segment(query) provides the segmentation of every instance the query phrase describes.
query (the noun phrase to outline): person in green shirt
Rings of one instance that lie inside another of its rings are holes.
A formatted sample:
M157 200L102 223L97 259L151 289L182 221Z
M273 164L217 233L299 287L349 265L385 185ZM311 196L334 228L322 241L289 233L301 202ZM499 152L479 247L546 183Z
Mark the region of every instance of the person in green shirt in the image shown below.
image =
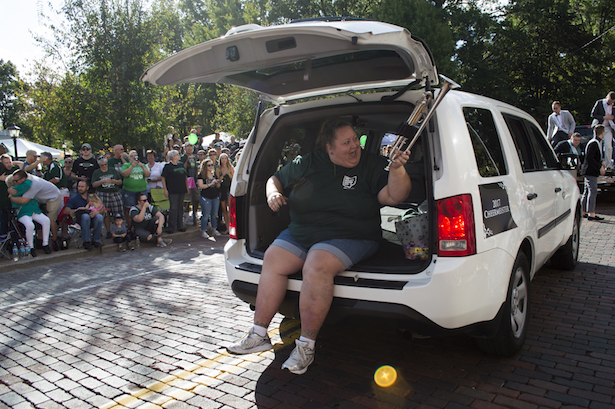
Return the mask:
M324 123L317 140L318 151L297 157L268 179L266 186L267 205L276 213L282 206L289 205L291 221L289 227L280 234L265 252L258 288L253 326L238 343L226 348L230 353L243 354L271 349L272 345L267 333L267 327L283 301L287 288L289 275L302 271L303 280L300 292L299 305L301 320L301 336L289 358L281 367L295 374L304 374L314 359L315 340L332 303L334 280L336 275L377 252L381 239L379 206L393 206L403 201L411 191L411 180L404 167L410 154L400 152L391 163L389 173L385 171L387 160L363 150L355 131L350 123L339 120L331 120Z
M109 168L114 169L119 173L122 169L123 164L127 162L127 159L123 156L124 152L123 146L119 144L116 144L113 149L114 156L108 159L108 164Z
M12 180L14 184L8 191L11 196L12 206L16 209L17 213L16 217L21 224L25 227L25 236L27 243L30 248L30 253L33 258L37 256L34 246L34 237L35 227L34 222L40 223L42 231L42 240L43 248L46 254L50 254L51 250L49 245L50 227L50 220L46 215L41 212L38 202L34 199L30 199L24 203L18 203L13 199L20 197L33 186L31 181L24 170L18 170L13 175Z
M136 205L135 193L140 192L147 193L147 179L151 174L150 170L143 164L139 161L138 154L135 150L131 150L129 153L127 162L122 165L121 176L124 177L122 190L123 202L125 212L126 220L130 221L129 213L131 208Z

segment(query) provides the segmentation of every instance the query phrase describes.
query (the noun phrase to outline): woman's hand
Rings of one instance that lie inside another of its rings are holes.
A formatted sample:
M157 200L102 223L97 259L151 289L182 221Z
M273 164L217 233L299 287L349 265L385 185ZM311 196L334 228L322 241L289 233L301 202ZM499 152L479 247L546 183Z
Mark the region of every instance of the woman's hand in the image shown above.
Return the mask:
M410 155L410 152L405 152L398 149L397 149L390 155L394 155L395 159L390 163L390 169L396 169L404 166L409 159Z
M267 203L270 208L274 211L277 212L282 206L287 204L287 198L280 193L279 192L275 192L270 194L267 198Z

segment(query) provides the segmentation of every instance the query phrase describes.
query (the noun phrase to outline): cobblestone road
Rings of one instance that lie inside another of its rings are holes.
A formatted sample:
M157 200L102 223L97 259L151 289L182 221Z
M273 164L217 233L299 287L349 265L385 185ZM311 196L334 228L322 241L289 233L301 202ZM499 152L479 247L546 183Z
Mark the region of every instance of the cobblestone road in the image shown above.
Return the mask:
M277 317L271 328L276 350L240 357L228 355L222 348L249 326L253 314L228 288L223 266L223 241L181 240L166 249L144 248L134 253L114 253L0 274L0 408L253 408L485 408L615 408L615 234L615 203L603 199L598 211L608 216L604 222L584 222L582 229L582 262L572 273L543 268L532 283L532 322L523 350L511 359L489 356L479 352L472 339L462 336L414 340L387 322L353 321L325 327L318 341L316 361L305 375L296 376L278 369L291 351L292 338L297 336L298 323ZM377 387L373 380L374 371L384 363L396 367L399 378L391 388Z

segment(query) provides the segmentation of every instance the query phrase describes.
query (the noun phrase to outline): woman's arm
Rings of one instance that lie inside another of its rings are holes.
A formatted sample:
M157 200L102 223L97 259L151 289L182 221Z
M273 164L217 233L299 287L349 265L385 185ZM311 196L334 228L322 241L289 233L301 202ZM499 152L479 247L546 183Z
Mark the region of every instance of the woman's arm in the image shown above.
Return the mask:
M281 207L287 204L287 198L282 194L283 190L282 184L278 178L272 175L267 181L266 186L266 191L267 203L270 208L274 211L278 211Z
M151 175L151 171L143 164L139 162L138 164L140 165L144 172L144 175L146 178L150 176Z
M388 205L393 206L399 204L409 195L411 188L411 181L404 166L409 158L409 153L399 153L393 162L391 162L387 184L378 194L378 202L382 205Z

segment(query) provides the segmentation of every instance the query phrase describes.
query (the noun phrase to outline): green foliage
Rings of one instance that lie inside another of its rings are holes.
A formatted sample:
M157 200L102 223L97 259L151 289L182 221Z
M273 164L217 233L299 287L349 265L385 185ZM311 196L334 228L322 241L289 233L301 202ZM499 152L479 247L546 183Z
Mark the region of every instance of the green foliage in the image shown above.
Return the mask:
M215 131L225 131L235 135L239 138L246 138L250 132L255 120L256 108L258 104L258 96L255 92L236 87L225 85L220 85L215 103L218 113L212 122L212 129Z
M223 35L232 27L248 23L264 25L281 24L296 19L330 16L345 16L378 20L400 25L424 40L432 52L439 71L462 84L462 89L509 102L531 112L543 124L550 111L551 101L556 99L573 112L578 123L587 123L593 102L615 88L615 66L610 55L615 47L615 3L607 0L511 0L506 7L494 0L197 0L66 0L62 10L66 25L53 27L54 39L42 42L51 56L64 56L62 73L55 72L42 63L35 66L29 83L22 82L12 63L0 61L0 118L5 125L14 122L21 127L23 133L44 144L60 147L64 140L75 146L87 141L100 150L120 142L127 148L160 147L167 126L172 125L185 136L195 124L202 124L204 134L221 131L247 136L253 124L258 97L255 93L228 86L205 84L183 84L164 87L148 86L139 80L147 67L182 49Z
M14 123L21 128L23 127L19 118L19 113L23 108L23 101L19 98L20 94L23 89L23 85L20 81L16 67L12 62L0 59L0 121L5 129Z
M412 34L420 38L426 43L433 54L438 71L451 77L455 76L454 70L455 66L451 60L454 53L455 44L449 24L447 11L428 0L382 0L371 6L370 17L376 20L383 21L407 28Z

